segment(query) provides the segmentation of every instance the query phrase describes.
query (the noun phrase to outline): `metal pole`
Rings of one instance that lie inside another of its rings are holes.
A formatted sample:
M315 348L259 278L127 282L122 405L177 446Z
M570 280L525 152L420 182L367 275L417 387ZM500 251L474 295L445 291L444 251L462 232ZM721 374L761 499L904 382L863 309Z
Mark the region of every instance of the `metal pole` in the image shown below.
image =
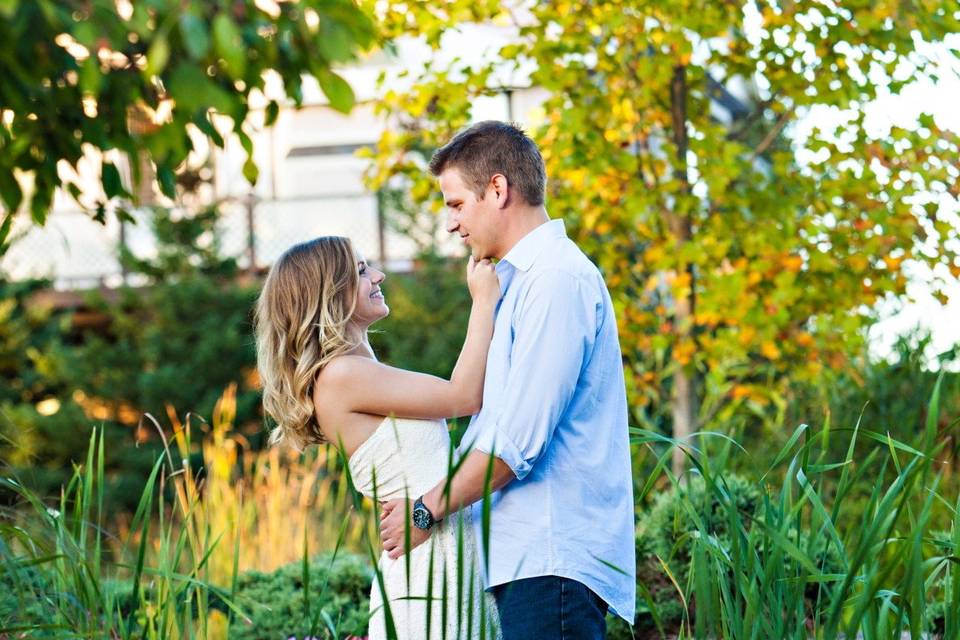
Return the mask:
M246 200L247 225L248 237L247 250L249 261L248 271L253 276L256 272L256 258L255 235L255 212L256 196L252 191L248 193Z
M126 226L124 221L121 217L119 220L119 239L118 237L120 252L121 279L122 285L127 285L128 273L126 266L126 261L122 259L122 255L126 247Z
M385 230L386 224L385 217L384 194L382 189L378 189L376 193L377 222L378 228L379 261L381 267L385 266L387 258L386 251L386 238Z

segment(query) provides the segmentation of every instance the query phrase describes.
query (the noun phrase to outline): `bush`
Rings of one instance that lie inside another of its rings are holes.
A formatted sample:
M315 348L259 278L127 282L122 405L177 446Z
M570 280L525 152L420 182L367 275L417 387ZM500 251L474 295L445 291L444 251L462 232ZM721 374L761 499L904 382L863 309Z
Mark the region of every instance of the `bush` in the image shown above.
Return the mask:
M247 572L238 576L237 602L251 618L249 622L234 618L230 628L230 638L237 640L266 640L272 638L284 640L292 636L299 638L310 636L324 637L322 630L326 629L335 639L350 635L365 636L369 617L369 596L373 572L368 562L359 556L340 554L335 560L328 554L318 556L309 565L309 594L305 593L303 563L291 563L271 573Z
M16 560L6 541L0 536L0 600L0 629L12 627L42 624L47 618L43 604L43 596L50 591L49 582L36 566L22 566Z
M13 372L10 384L24 387L17 397L0 400L0 457L8 461L19 476L44 496L54 491L69 477L72 463L80 461L93 426L102 426L114 451L107 474L111 484L107 489L111 509L132 511L136 506L143 480L149 472L162 443L149 421L139 433L136 426L143 413L149 413L167 428L167 404L182 415L189 410L209 422L217 399L229 384L238 385L237 424L248 427L248 437L257 445L261 434L260 393L251 377L255 361L250 314L256 294L254 288L198 277L157 285L148 291L122 290L117 303L91 298L91 303L110 320L107 327L62 332L33 347L23 358L34 364L22 374ZM48 416L37 412L36 401L53 396L59 401L59 409ZM67 323L67 314L49 316L46 322L56 326ZM23 341L11 336L10 352ZM43 324L40 332L50 333L53 329Z
M704 529L724 542L724 547L729 548L729 520L726 507L713 491L707 490L702 476L693 476L689 483L682 481L679 489L675 487L658 495L648 513L642 517L638 532L638 557L650 557L653 553L667 562L679 583L684 585L688 576L693 536L700 530L689 510L693 508L703 523ZM761 504L761 495L755 484L738 475L729 474L724 476L722 484L739 513L745 517L756 515Z
M667 628L675 628L684 617L683 605L675 586L665 573L660 561L665 562L676 581L686 593L690 590L693 549L695 539L705 534L726 554L730 554L733 547L728 506L719 496L724 493L737 512L735 521L749 529L753 521L778 516L770 504L764 502L764 494L759 485L737 474L728 473L716 478L717 490L708 487L702 476L691 476L689 480L658 495L649 511L641 517L637 532L637 580L649 590L662 624ZM827 538L790 528L786 535L825 573L838 573L843 565L840 550L827 543ZM637 630L654 629L653 619L645 602L638 602ZM810 599L817 598L817 583L807 585L805 596ZM792 574L793 560L784 555L783 561L788 574ZM732 574L725 578L732 581Z

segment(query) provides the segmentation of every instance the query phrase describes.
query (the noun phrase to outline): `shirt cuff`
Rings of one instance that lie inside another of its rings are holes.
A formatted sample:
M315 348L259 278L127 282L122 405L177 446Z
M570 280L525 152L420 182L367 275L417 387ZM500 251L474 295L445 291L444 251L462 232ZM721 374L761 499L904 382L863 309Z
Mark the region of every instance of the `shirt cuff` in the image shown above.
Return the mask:
M498 424L494 423L482 428L469 446L473 449L494 455L509 466L518 480L522 480L532 470L532 466L523 456L520 450L512 440L502 434Z

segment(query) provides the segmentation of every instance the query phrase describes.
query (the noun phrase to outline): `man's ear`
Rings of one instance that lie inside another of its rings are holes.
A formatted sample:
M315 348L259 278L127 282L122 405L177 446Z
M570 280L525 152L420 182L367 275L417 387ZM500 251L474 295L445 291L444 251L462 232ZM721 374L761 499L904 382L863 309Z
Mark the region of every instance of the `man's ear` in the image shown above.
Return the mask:
M507 206L509 199L509 185L505 176L499 173L493 175L490 181L489 189L493 192L498 208L502 209Z

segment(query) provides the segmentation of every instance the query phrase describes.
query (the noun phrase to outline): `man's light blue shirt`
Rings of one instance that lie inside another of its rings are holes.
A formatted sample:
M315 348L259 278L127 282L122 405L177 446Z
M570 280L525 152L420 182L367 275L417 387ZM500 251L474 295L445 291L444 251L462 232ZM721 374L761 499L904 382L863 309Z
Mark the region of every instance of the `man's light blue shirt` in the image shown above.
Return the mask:
M482 411L472 419L461 445L494 454L512 468L517 478L491 497L489 556L486 563L485 583L488 588L519 579L552 575L579 580L602 598L616 614L633 624L635 604L635 560L633 498L624 376L615 318L610 297L600 272L566 235L563 220L551 220L530 232L496 265L502 291L487 363ZM478 544L482 548L482 502L472 506Z

